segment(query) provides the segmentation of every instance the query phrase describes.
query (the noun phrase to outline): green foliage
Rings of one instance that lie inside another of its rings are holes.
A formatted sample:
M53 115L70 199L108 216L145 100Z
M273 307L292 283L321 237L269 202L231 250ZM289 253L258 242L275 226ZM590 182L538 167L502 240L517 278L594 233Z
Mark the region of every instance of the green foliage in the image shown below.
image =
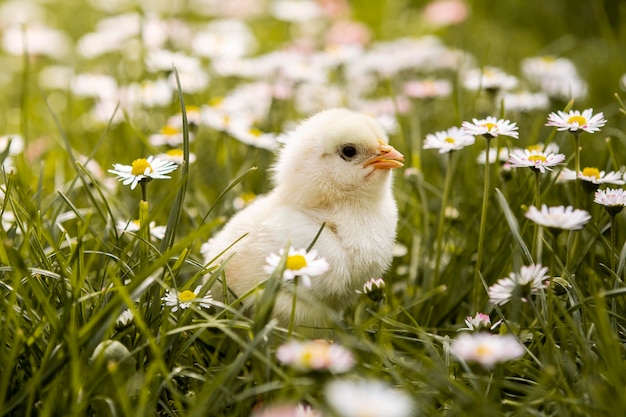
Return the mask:
M265 193L271 186L272 152L239 142L227 133L190 121L194 108L225 96L245 82L235 76L221 76L204 64L213 79L209 87L196 92L184 92L185 82L174 68L177 87L169 104L136 110L118 107L122 120L93 121L90 114L96 99L77 96L69 89L47 89L39 84L43 70L60 61L44 55L18 56L2 53L0 62L8 75L1 77L0 127L4 133L21 133L27 149L16 155L0 149L4 163L0 260L0 416L247 416L264 404L306 402L330 417L335 415L321 392L334 375L323 372L297 372L276 360L276 348L290 338L306 338L306 333L278 327L270 318L276 292L283 283L274 275L254 291L208 309L197 303L175 310L163 301L167 291L194 291L198 297L226 292L222 284L224 265L204 261L199 248L235 211L235 199ZM397 173L394 184L400 215L397 240L401 249L385 277L385 300L376 304L363 295L358 304L339 312L318 308L335 326L323 335L351 350L357 362L347 376L383 380L411 395L417 416L615 416L626 412L626 289L624 281L626 227L622 213L613 219L593 201L593 196L548 174L537 176L526 167L510 171L499 164L491 165L487 200L484 248L478 248L484 168L475 161L485 144L483 140L446 158L421 147L425 135L487 114L502 115L519 124L520 139L497 138L491 147L524 147L539 143L557 143L573 165L574 143L569 134L545 126L547 114L567 107L603 110L609 124L599 133L582 135L582 162L609 171L620 170L626 157L625 108L619 96L619 78L624 72L624 5L617 2L471 2L470 18L455 26L435 28L410 24L422 14L423 1L354 1L352 17L368 24L376 41L436 33L447 45L474 54L479 67L494 65L518 75L520 59L543 54L570 57L589 86L588 96L573 103L552 98L548 110L510 111L485 91L466 91L455 68L438 71L453 81L453 93L437 100L410 99L409 111L396 113L398 129L389 139L407 158L406 170ZM114 163L127 164L162 150L148 139L174 115L181 125L184 164L167 180L156 180L132 190L109 182L114 176L91 168L92 161L107 169ZM514 335L526 350L523 356L488 369L458 360L450 348L465 320L479 311L502 323L493 332ZM488 302L487 287L532 262L549 266L550 286L530 296L498 307ZM153 79L144 62L121 50L90 59L74 54L63 63L80 72L112 73L121 85ZM536 180L541 201L551 206L570 204L590 212L592 219L581 231L555 233L537 227L523 215L534 202ZM75 43L107 14L83 2L48 2L41 9ZM308 28L262 15L249 19L262 53L278 49ZM303 116L291 98L273 99L265 120L254 121L267 132L282 132ZM369 98L401 100L403 83L421 74L419 69L378 77ZM166 17L196 24L206 23L189 2L173 2ZM255 315L238 308L247 297L259 297ZM151 235L150 221L167 228L161 241ZM139 217L141 226L134 232L119 230L118 223L129 225ZM333 82L345 88L342 72L335 67ZM479 272L475 268L478 251L484 254ZM471 295L477 285L481 293L478 305ZM128 1L146 18L146 7ZM143 186L148 190L147 201L139 203ZM447 205L456 212L445 217ZM449 191L443 190L449 172Z

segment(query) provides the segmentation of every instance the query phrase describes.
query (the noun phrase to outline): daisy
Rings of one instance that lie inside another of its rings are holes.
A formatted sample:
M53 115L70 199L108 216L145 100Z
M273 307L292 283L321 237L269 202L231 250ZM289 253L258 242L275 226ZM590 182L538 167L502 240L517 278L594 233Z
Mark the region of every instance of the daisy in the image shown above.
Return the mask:
M575 209L571 206L565 207L563 206L549 207L544 204L539 211L535 206L531 206L525 214L525 216L534 222L542 226L554 229L571 230L580 230L591 218L588 212L580 209Z
M474 362L479 364L486 369L492 369L496 364L520 358L525 352L523 345L512 335L497 335L483 332L477 333L463 333L453 340L450 347L450 352L458 359L465 362Z
M549 278L546 274L549 269L539 264L535 264L527 266L522 266L519 273L512 272L506 277L499 280L488 289L489 301L497 305L503 305L510 301L515 297L520 297L523 302L527 302L530 295L538 292L542 289L547 288Z
M514 149L510 154L508 162L512 168L529 167L544 174L546 170L551 171L553 167L561 163L565 160L565 155L561 154L545 153L541 151L524 149Z
M509 111L529 112L535 110L548 108L549 103L549 98L547 94L543 92L532 93L527 91L525 91L518 93L506 93L502 96L502 100L504 103L504 107Z
M166 145L174 147L182 145L184 141L183 136L182 125L181 128L168 125L162 127L158 133L151 134L148 138L149 143L154 146L159 146ZM189 131L189 140L191 143L194 139L193 133Z
M385 281L381 278L372 278L364 284L362 293L368 296L372 301L377 302L381 301L385 296Z
M174 162L178 165L182 165L184 162L184 153L182 149L170 149L163 153L157 155L156 157L163 160L168 161ZM189 163L193 163L196 159L196 155L193 153L189 153Z
M468 134L476 136L481 135L487 138L493 138L500 135L507 136L514 138L518 138L518 128L515 122L510 122L509 120L501 119L491 116L484 119L479 119L473 118L471 122L464 121L462 124L462 129Z
M118 176L117 179L125 185L130 185L131 191L141 182L148 182L154 179L167 179L172 178L168 174L176 170L178 166L174 162L162 160L153 156L146 158L142 158L134 160L131 165L113 164L114 168L107 171Z
M576 135L584 131L591 133L598 131L608 122L605 120L602 112L593 115L593 109L589 108L581 112L577 110L572 110L567 113L560 111L549 113L547 126L554 126L560 131L568 131L571 133Z
M134 320L134 315L131 310L127 309L120 314L116 320L115 324L115 328L118 329L122 329L129 326Z
M304 249L296 250L290 247L286 259L285 269L282 274L283 280L287 282L294 281L296 277L300 278L306 287L311 287L311 277L321 275L328 271L329 265L325 259L317 257L317 251L313 250L308 252ZM270 254L266 259L267 264L264 269L266 273L271 274L278 268L284 255L284 249L280 249L279 254Z
M414 406L410 396L404 392L394 388L383 382L375 380L347 380L335 380L326 385L324 392L328 404L342 417L407 417L414 415Z
M483 89L489 91L509 90L513 88L517 85L518 81L516 77L509 75L499 68L495 67L486 67L481 69L470 69L466 74L464 78L464 84L467 89L474 90Z
M489 315L482 313L478 312L474 317L470 316L466 316L465 323L467 327L459 329L459 331L472 331L474 332L484 330L492 330L496 328L501 322L501 320L492 325Z
M626 194L623 189L612 189L608 188L605 190L597 190L595 194L594 201L596 203L602 205L609 214L614 215L618 214L626 205Z
M563 169L559 175L558 181L569 181L576 180L577 178L584 181L598 186L602 184L607 184L624 185L623 173L614 171L609 172L601 171L597 168L593 167L585 167L576 176L576 171L566 168Z
M504 147L499 150L494 148L489 148L489 161L496 161L496 160L502 164L507 163L510 155L509 149ZM486 163L486 159L487 153L484 149L478 155L476 161L478 164L483 165Z
M319 339L315 340L301 342L293 340L282 345L278 349L276 354L278 361L295 369L301 371L329 371L333 373L342 373L346 372L352 368L355 362L354 358L351 352L345 348L339 345L330 343L324 340Z
M470 145L474 144L475 140L474 136L468 134L457 127L453 127L445 131L440 131L433 134L429 134L425 137L423 148L426 149L439 149L439 153L447 153L454 150L458 150Z
M425 98L448 97L452 92L452 83L447 80L441 80L428 79L424 80L418 80L410 81L404 84L403 89L404 92L407 97L425 99Z
M189 290L185 290L181 292L173 288L167 289L165 296L160 299L165 302L165 306L172 307L171 311L175 312L179 309L188 309L194 302L203 308L210 308L213 300L209 290L204 296L198 296L203 285L198 285L194 291Z

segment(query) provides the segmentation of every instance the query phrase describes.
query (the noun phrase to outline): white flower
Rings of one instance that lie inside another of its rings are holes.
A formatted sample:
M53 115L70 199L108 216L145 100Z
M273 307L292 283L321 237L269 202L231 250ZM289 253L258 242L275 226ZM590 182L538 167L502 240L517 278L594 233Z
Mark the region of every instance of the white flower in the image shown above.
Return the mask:
M165 152L157 155L156 157L163 160L168 161L174 162L178 165L182 165L184 162L184 153L182 149L170 149ZM189 153L189 163L193 163L196 159L196 155L192 153Z
M504 108L508 111L512 111L529 112L534 110L547 108L549 104L549 98L547 94L543 92L532 93L527 91L524 91L519 93L506 93L502 95L502 100L504 103Z
M486 67L482 69L470 69L466 74L464 78L464 83L465 87L471 90L477 90L481 89L488 90L509 90L513 88L517 85L518 81L516 77L507 74L499 68L495 67Z
M184 141L182 128L167 125L162 127L158 133L151 134L148 138L149 143L154 146L160 146L165 145L169 146L174 147L182 145ZM194 136L192 132L189 132L189 140L191 143L194 139Z
M303 284L307 287L311 287L311 281L310 277L321 275L328 271L329 265L325 259L317 257L317 253L314 249L307 253L305 249L296 250L290 247L287 256L285 268L282 276L284 281L293 281L297 277L301 279ZM270 254L266 259L267 264L264 269L266 273L271 274L277 269L284 255L284 249L280 249L279 254Z
M477 333L462 333L457 338L452 341L450 348L451 353L458 359L465 362L475 362L487 369L491 369L498 363L504 362L520 358L525 352L524 348L514 336L510 335L497 335L483 332Z
M578 134L582 131L592 133L600 130L606 123L602 112L593 115L593 109L587 109L582 112L576 110L572 110L567 113L560 111L549 113L547 126L555 126L560 131L569 131L574 134Z
M579 99L584 98L587 92L587 85L580 77L573 63L569 59L549 56L534 57L527 58L522 61L522 72L529 81L538 86L540 90L552 97L568 100L573 97Z
M132 323L134 319L134 315L131 310L127 309L120 314L116 320L115 325L116 328L124 328L128 326Z
M425 80L410 81L404 84L403 89L404 92L407 97L422 98L432 98L444 96L449 96L452 92L452 85L450 81L446 80L436 80L429 79Z
M454 150L458 150L475 143L475 137L456 127L453 127L445 131L440 131L433 134L429 134L425 137L423 148L426 149L439 149L439 153L446 153Z
M532 264L534 265L522 266L519 273L512 272L506 277L499 280L488 289L489 301L497 305L503 305L510 301L515 297L519 297L522 301L526 302L529 296L543 289L547 288L547 282L549 278L546 274L549 269L539 264Z
M626 204L626 194L623 189L612 189L608 188L605 190L597 190L595 194L594 201L596 203L602 205L609 214L614 215L622 211L622 210Z
M563 206L549 207L543 204L540 211L535 206L531 206L526 213L525 216L534 222L544 227L568 230L580 230L591 218L588 212L580 209L575 209L571 206L565 207Z
M385 296L385 281L381 278L372 278L366 282L363 287L363 294L367 295L372 301L377 302L381 301Z
M278 361L301 371L329 371L333 373L343 373L352 368L355 362L354 358L351 352L345 348L339 345L330 343L324 340L315 340L302 342L293 340L284 344L279 347L276 354Z
M160 299L165 302L165 306L172 307L171 311L175 312L179 309L186 309L195 303L204 308L211 308L212 298L209 290L204 296L198 296L202 286L200 285L195 288L194 292L190 290L185 290L181 292L173 288L167 290L165 296Z
M489 161L493 163L496 159L501 163L505 163L508 161L510 152L508 148L503 147L498 151L496 148L490 147L489 152ZM483 150L478 154L476 161L479 164L484 165L486 162L487 151Z
M492 325L489 315L482 313L478 312L474 317L470 316L466 316L465 323L467 327L458 329L460 331L471 331L492 330L496 328L501 322L501 320Z
M553 167L561 163L565 160L565 155L561 154L545 153L537 150L519 149L514 149L510 154L509 161L511 168L528 167L543 173L547 170L551 171Z
M491 116L484 119L479 119L473 118L471 122L464 121L462 124L462 129L468 134L476 136L480 135L491 138L496 137L500 135L507 136L514 138L518 138L518 128L515 122L510 122L509 120L501 119Z
M150 155L147 159L143 158L134 160L131 165L113 164L114 169L107 170L109 172L115 174L118 180L122 181L123 185L130 184L131 190L135 188L140 181L149 181L153 179L168 179L171 177L165 175L177 169L178 166L173 162L161 160Z
M345 380L335 380L327 384L324 391L328 404L342 417L408 417L413 415L414 407L411 398L404 392L394 388L383 382L374 380L363 380L359 381Z
M566 168L561 171L557 180L560 181L571 181L577 179L579 179L595 185L606 184L610 184L621 185L625 184L622 173L614 171L609 172L601 171L597 168L593 167L585 167L576 176L576 171Z

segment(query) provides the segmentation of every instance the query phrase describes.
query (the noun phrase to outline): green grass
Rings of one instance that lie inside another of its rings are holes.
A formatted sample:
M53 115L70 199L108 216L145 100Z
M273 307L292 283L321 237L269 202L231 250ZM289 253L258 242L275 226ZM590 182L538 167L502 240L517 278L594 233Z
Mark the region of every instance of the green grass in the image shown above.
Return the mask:
M272 276L254 316L243 315L235 303L223 309L195 307L174 312L160 300L169 288L221 291L219 265L205 264L199 248L235 211L233 200L245 193L262 194L271 187L269 171L274 153L240 143L227 134L188 122L189 109L230 93L244 79L218 76L204 59L202 68L213 77L208 88L192 94L176 90L169 104L125 114L122 122L96 123L88 116L95 100L78 97L68 89L42 88L40 74L51 64L69 65L77 72L100 72L113 75L121 85L155 78L140 60L116 51L90 60L76 54L60 59L38 56L26 57L0 53L3 94L0 100L0 134L21 134L26 150L12 157L15 169L2 172L2 220L0 254L0 416L249 416L258 404L307 402L329 416L335 416L321 393L334 374L297 372L276 361L276 347L291 337L306 338L275 326L269 315L280 280ZM548 113L569 107L602 111L609 122L600 133L581 135L583 165L609 171L622 169L626 158L625 111L618 77L626 72L623 25L626 9L617 2L539 2L484 4L472 1L469 20L455 26L430 31L411 23L418 18L422 2L353 1L353 17L368 23L375 41L436 33L447 46L474 54L478 66L498 66L521 78L520 61L527 57L550 53L571 59L590 88L587 97L569 103L564 99L551 101L548 109L511 113L484 93L463 89L455 70L434 73L453 81L453 94L430 102L414 100L409 112L397 115L398 130L389 141L407 156L407 168L397 171L394 186L399 209L398 243L407 248L385 276L387 297L380 305L365 298L341 312L321 310L335 326L331 339L351 350L357 363L347 376L384 380L411 396L419 416L612 416L626 413L626 289L624 282L626 224L622 212L616 216L616 250L612 256L610 218L591 196L546 174L539 177L541 201L549 205L573 205L590 211L592 219L582 231L538 234L523 213L535 200L535 177L532 171L518 168L506 175L498 164L492 165L480 275L476 271L483 190L483 167L475 162L486 141L478 136L475 145L448 156L420 148L425 135L491 113L519 123L520 140L497 138L490 146L524 146L554 141L568 158L566 166L573 168L574 143L569 135L544 126ZM99 175L78 157L83 154L106 169L162 151L147 139L178 113L186 136L183 149L198 159L172 173L172 180L155 180L147 185L147 202L140 211L141 188L106 187L110 174ZM458 361L448 350L467 316L487 312L493 321L502 320L499 332L514 334L525 346L524 357L487 369ZM533 261L550 267L551 286L525 302L514 302L498 307L488 303L486 287ZM50 25L64 30L74 44L106 14L83 2L47 2L42 6ZM263 53L282 47L296 31L291 24L263 16L248 19ZM292 99L276 100L263 123L268 131L283 131L302 117ZM377 79L373 98L398 98L403 82L420 75L409 70ZM134 234L118 232L116 223L139 218L168 226L164 240L151 239L145 227ZM162 16L198 25L207 20L182 1ZM446 174L451 171L447 204L457 209L459 216L440 222ZM135 314L127 326L115 323L125 308ZM345 90L346 83L333 78L334 85ZM478 287L478 305L471 292Z

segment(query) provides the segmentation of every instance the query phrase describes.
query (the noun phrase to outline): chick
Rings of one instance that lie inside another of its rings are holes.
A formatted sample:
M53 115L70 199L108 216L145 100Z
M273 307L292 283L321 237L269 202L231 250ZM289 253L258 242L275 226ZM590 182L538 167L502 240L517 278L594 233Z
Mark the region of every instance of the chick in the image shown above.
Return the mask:
M390 266L398 218L396 202L393 197L391 169L403 166L404 156L388 144L388 138L376 119L345 109L339 108L322 111L306 120L293 132L273 168L273 189L231 218L221 231L202 248L207 263L240 238L244 236L217 261L230 257L225 266L226 285L237 295L242 295L269 277L264 268L267 256L290 244L294 249L307 248L324 223L324 227L314 247L321 258L325 258L331 267L325 274L312 278L312 286L300 288L308 297L321 302L338 311L355 301L358 291L369 278L380 276ZM295 325L315 327L324 325L324 318L312 304L302 301L297 303ZM273 314L283 326L288 323L292 308L292 293L283 289L277 296ZM254 297L249 297L247 302L254 303Z

